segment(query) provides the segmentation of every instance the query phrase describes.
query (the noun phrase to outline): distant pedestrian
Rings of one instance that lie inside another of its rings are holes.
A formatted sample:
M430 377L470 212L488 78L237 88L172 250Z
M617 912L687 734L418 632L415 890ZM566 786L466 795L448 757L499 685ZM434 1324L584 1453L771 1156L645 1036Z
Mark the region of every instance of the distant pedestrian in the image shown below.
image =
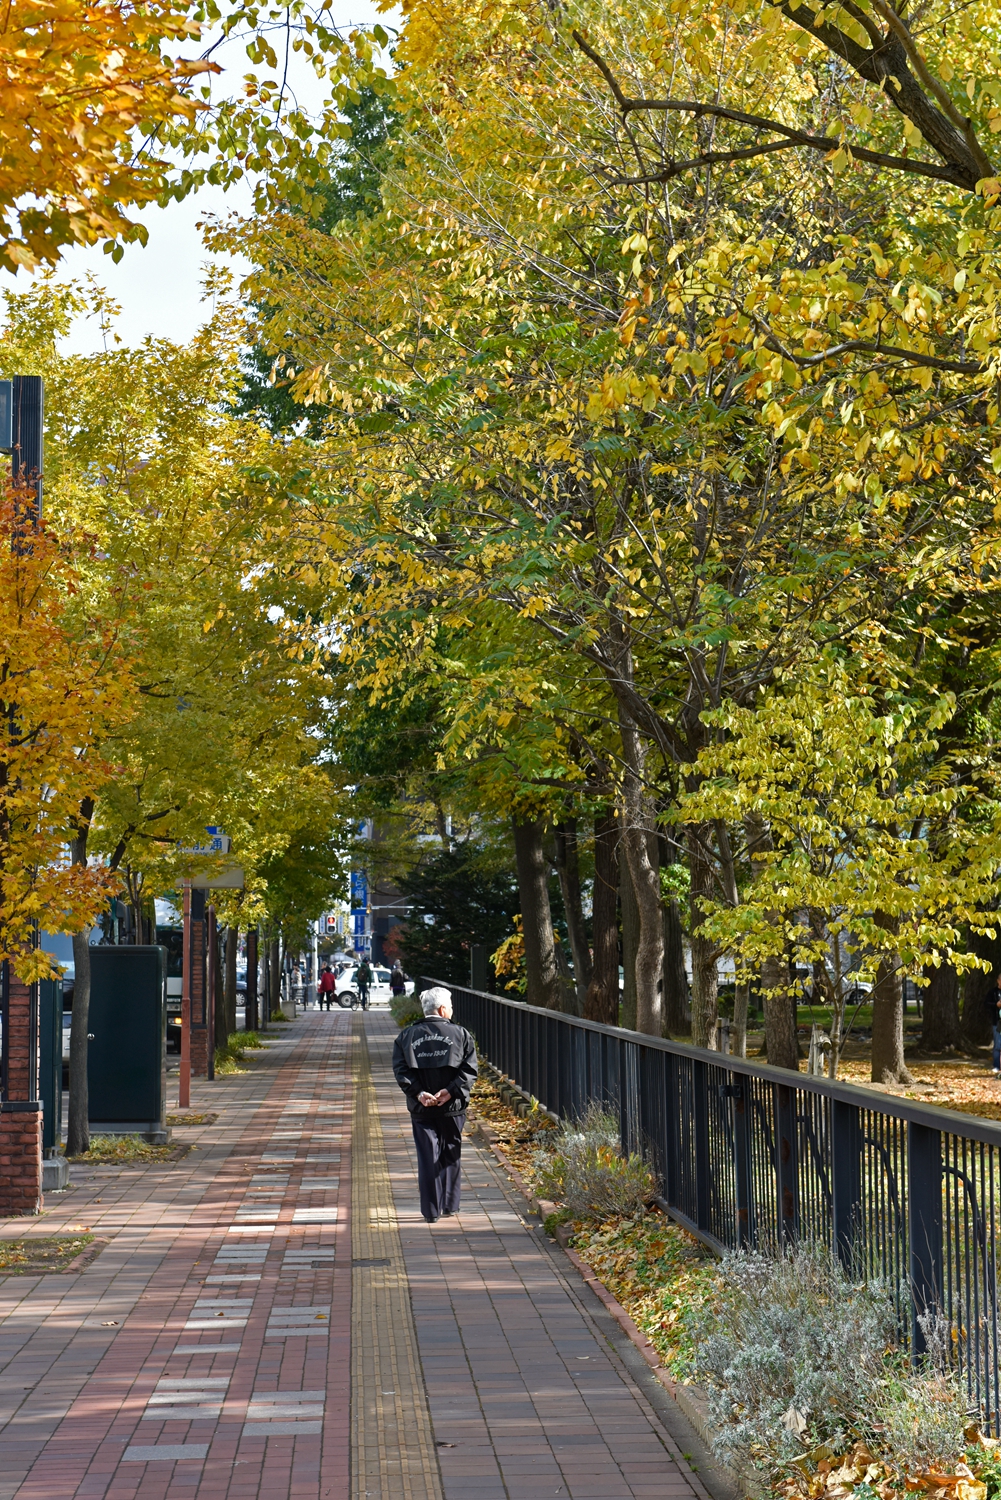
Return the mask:
M998 972L993 988L988 992L986 1007L991 1020L993 1039L992 1071L996 1075L1001 1074L1001 971Z
M336 993L336 979L328 963L321 972L318 983L318 999L319 1005L329 1011Z
M391 991L394 997L405 993L406 987L406 980L399 961L394 963L390 976L390 985Z
M427 1223L459 1212L461 1188L460 1162L462 1130L478 1068L474 1040L468 1031L452 1022L452 1002L449 990L437 986L424 992L420 999L425 1018L403 1029L396 1039L393 1060L394 1074L406 1097L417 1154L421 1212Z
M369 994L374 972L364 957L356 969L355 982L362 1010L367 1010L369 1006Z

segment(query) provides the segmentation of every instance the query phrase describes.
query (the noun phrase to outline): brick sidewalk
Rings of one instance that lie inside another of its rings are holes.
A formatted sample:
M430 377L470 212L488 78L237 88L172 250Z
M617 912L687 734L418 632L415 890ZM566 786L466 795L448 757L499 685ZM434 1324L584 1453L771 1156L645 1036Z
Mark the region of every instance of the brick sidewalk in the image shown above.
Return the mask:
M176 1166L74 1170L78 1187L50 1198L42 1219L4 1221L3 1236L56 1233L86 1225L111 1243L84 1273L0 1281L0 1500L68 1500L72 1497L149 1500L165 1497L341 1497L348 1487L350 1300L350 1197L351 1017L311 1015L252 1058L250 1073L195 1087L192 1111L219 1110L217 1123L177 1133L195 1140L195 1149Z
M49 1198L42 1218L0 1221L3 1238L91 1229L106 1245L83 1272L0 1279L0 1500L461 1500L706 1498L700 1483L679 1467L677 1447L602 1335L579 1280L524 1221L496 1164L466 1143L466 1204L461 1215L428 1228L418 1214L409 1119L388 1067L394 1027L387 1014L310 1013L250 1057L248 1073L194 1086L192 1112L217 1111L217 1119L174 1132L194 1147L180 1162L148 1168L75 1168L72 1190Z
M587 1307L583 1284L559 1252L553 1252L523 1217L524 1200L515 1195L494 1160L467 1139L463 1146L463 1205L460 1214L429 1227L420 1216L411 1133L405 1105L390 1070L393 1025L387 1016L367 1017L373 1075L379 1093L402 1245L408 1270L420 1354L439 1451L443 1500L536 1500L556 1496L568 1500L706 1500L706 1491L613 1350Z

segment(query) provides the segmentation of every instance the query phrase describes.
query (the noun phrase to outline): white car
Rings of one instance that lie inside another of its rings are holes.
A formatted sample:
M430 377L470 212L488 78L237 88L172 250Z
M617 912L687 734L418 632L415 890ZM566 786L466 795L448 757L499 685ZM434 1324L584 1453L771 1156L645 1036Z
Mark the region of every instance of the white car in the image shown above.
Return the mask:
M353 966L337 978L336 999L343 1008L354 1008L359 1002L356 978L358 966ZM379 1001L387 1003L391 994L390 985L390 970L381 966L370 965L373 977L370 989L370 1002Z

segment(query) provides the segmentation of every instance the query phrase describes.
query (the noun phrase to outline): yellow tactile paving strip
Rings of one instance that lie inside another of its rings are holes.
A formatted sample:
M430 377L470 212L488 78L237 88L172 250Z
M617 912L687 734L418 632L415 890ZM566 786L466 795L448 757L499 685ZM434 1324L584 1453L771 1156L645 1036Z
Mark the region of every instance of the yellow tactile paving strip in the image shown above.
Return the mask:
M351 1446L351 1498L358 1500L441 1500L442 1490L421 1365L418 1353L407 1278L363 1023L359 1016L355 1021L355 1074L352 1149L352 1183Z

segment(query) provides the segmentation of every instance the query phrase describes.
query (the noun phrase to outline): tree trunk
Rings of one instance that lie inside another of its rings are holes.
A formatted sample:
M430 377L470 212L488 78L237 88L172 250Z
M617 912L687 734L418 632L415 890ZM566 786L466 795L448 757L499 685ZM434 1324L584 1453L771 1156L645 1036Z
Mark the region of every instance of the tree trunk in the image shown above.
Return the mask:
M763 992L763 1005L768 1065L799 1071L799 1052L796 1025L796 1007L788 985L788 967L783 957L774 956L763 961L761 968L761 988Z
M765 1034L765 1047L769 1065L799 1071L796 999L789 985L787 960L784 955L776 954L762 961L760 976ZM761 856L773 848L770 828L760 816L750 815L745 820L745 834L752 871L757 879Z
M583 1015L592 974L592 960L587 938L581 895L579 867L579 856L576 819L570 818L554 828L556 861L567 924L577 1001L576 1014Z
M662 901L664 936L663 995L663 1024L662 1033L665 1038L689 1034L691 1027L691 1011L684 951L684 935L678 898L672 897ZM673 843L662 836L658 839L661 866L668 867L677 863L677 850Z
M269 946L268 959L268 977L269 981L268 990L269 1018L281 1011L281 957L279 940L275 939Z
M238 937L237 928L227 927L225 937L225 990L224 1005L227 1030L229 1034L235 1033L237 1028L237 975Z
M871 1056L871 1078L874 1083L907 1083L913 1081L904 1060L903 1001L902 975L898 955L893 951L884 955L880 962L872 995L873 1017ZM897 920L877 911L874 915L874 922L888 932L896 932Z
M692 966L692 1041L697 1046L715 1050L718 1015L718 977L716 948L714 943L698 932L704 916L699 904L699 898L710 898L714 893L712 867L708 853L709 825L688 825L686 836L689 852L691 876L690 919Z
M520 821L516 819L513 824L515 851L521 908L526 970L526 999L528 1004L551 1009L559 1009L561 983L556 957L548 885L549 871L543 848L543 825L541 820Z
M583 1009L565 951L559 941L554 942L554 951L560 983L559 1008L563 1014L578 1017L583 1015Z
M734 1026L731 1042L731 1051L734 1056L746 1058L747 1026L749 1002L749 985L745 982L737 982L735 986L734 1011Z
M664 942L663 907L660 894L659 861L655 856L653 821L644 787L645 749L634 721L620 703L619 724L623 750L623 821L622 842L639 914L639 935L635 963L636 985L636 1030L657 1037L662 1035Z
M968 970L965 975L962 1014L962 1040L964 1047L974 1050L992 1041L992 1020L987 1004L991 991L995 986L995 977L1001 969L1001 936L993 938L970 931L967 936L970 950L991 965L990 971L975 969ZM1001 928L1001 913L988 913L984 915L996 929Z
M928 965L925 970L929 982L923 993L921 1046L924 1051L939 1052L956 1049L960 1041L959 990L958 974L952 964L944 962L938 966Z
M83 1155L89 1148L88 1038L91 979L89 948L90 928L72 937L75 978L70 1033L69 1090L66 1155L72 1157ZM74 865L86 866L89 829L94 809L93 802L88 799L82 806L76 836L70 843L70 858Z
M633 887L623 851L620 836L619 888L621 915L621 958L622 970L621 1025L626 1029L635 1030L637 1013L636 976L636 956L639 942L640 920Z
M592 921L593 943L592 974L585 1001L584 1016L591 1021L617 1026L619 1022L619 949L617 917L618 859L619 826L613 808L607 807L594 819L594 880L592 902Z
M226 1048L229 1032L227 1009L221 960L221 951L222 935L219 930L213 911L213 919L208 929L213 941L206 960L213 966L212 992L214 1003L213 1013L214 1021L214 1045L217 1050Z
M88 1037L90 993L91 982L88 930L74 934L72 939L75 974L70 1037L68 1128L67 1132L66 1155L72 1157L83 1155L89 1148Z
M245 1030L255 1031L263 1028L260 1014L259 993L258 929L254 928L247 931L246 940L246 981L247 985L245 1005Z

